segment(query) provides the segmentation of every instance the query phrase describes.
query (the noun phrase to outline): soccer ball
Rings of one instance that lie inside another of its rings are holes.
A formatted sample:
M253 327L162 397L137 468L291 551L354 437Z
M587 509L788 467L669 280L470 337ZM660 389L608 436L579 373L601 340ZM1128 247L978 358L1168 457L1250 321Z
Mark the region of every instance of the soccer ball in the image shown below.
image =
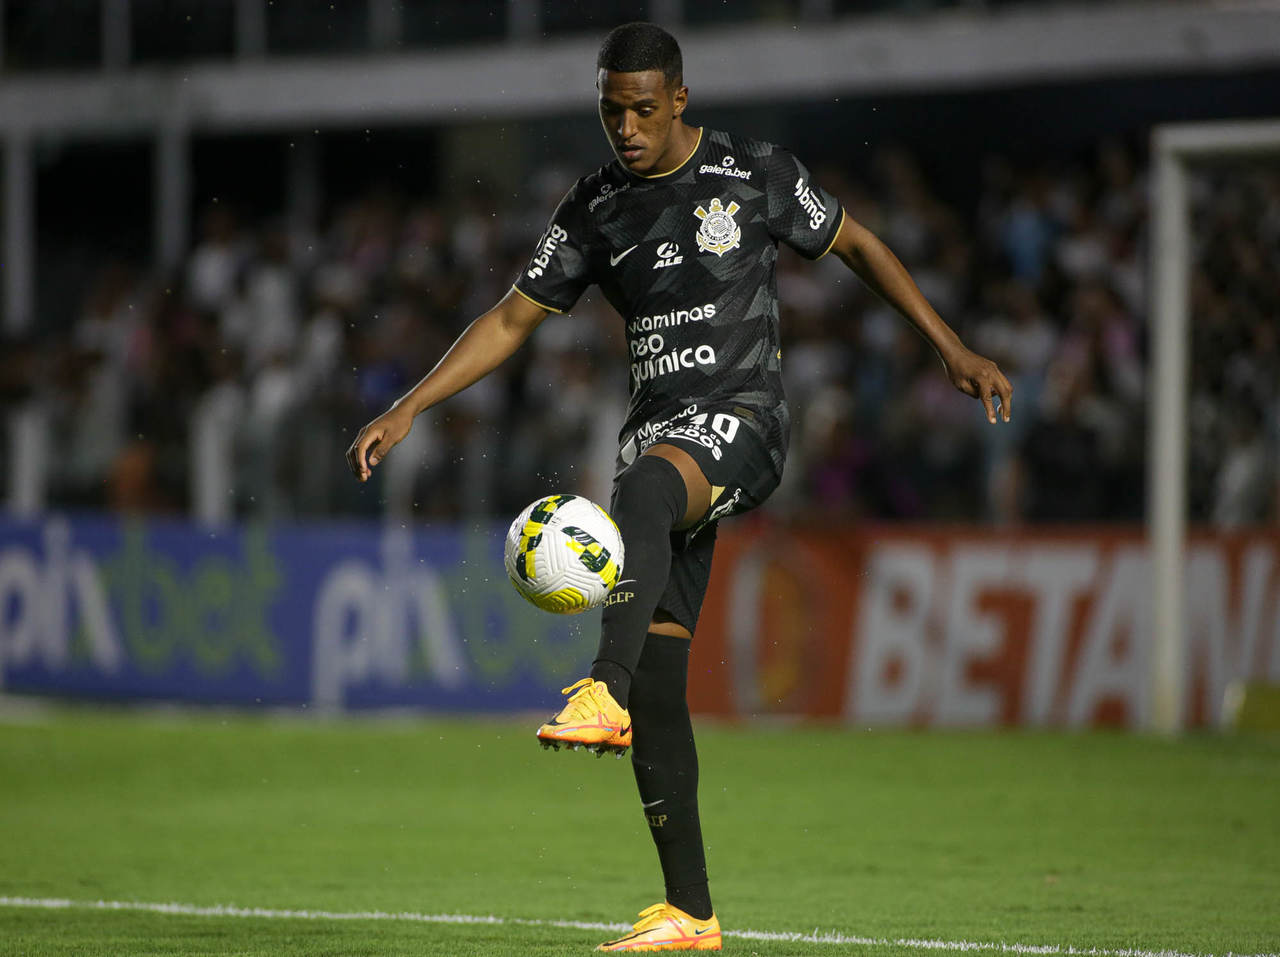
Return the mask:
M511 524L506 540L505 566L513 585L522 596L540 609L559 614L576 614L600 605L620 579L624 558L624 550L619 530L606 511L586 498L570 494L554 494L533 501Z

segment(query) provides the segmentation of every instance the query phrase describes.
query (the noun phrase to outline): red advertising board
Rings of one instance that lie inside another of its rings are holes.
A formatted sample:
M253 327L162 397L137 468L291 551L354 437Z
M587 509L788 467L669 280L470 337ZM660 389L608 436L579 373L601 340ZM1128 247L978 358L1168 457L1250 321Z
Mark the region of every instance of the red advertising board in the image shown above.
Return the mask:
M722 527L712 581L694 643L690 696L695 711L725 715L794 715L841 718L851 723L929 726L1139 726L1151 700L1150 561L1141 530L1112 528L1016 531L939 527L805 527L747 520ZM1188 544L1184 614L1187 648L1182 709L1187 725L1219 724L1227 690L1234 681L1280 681L1280 533L1279 529L1239 534L1193 534Z

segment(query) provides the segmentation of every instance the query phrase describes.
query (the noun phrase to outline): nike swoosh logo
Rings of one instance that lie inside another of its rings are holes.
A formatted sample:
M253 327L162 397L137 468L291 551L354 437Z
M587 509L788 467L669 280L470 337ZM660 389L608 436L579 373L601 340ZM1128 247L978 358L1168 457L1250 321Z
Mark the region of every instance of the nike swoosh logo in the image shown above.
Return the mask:
M624 584L631 583L636 583L637 580L633 579L628 579L622 580L616 583L615 587L618 587Z
M648 808L664 802L665 799L659 799L653 802L643 803L642 806L644 808Z
M638 244L636 244L616 256L610 255L610 265L615 266L626 256L635 249L638 248Z
M694 936L700 936L711 931L713 928L708 927L706 928L698 929L694 931Z

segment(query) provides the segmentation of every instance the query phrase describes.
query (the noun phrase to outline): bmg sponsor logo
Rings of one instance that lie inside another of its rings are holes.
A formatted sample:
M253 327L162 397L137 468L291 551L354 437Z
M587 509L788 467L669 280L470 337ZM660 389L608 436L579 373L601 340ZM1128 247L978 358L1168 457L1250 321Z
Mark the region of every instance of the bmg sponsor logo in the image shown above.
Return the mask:
M794 190L794 196L803 210L810 216L809 225L812 230L818 230L827 219L827 213L826 208L815 191L805 183L804 177L797 180Z
M530 267L527 271L528 278L538 278L542 276L552 257L562 242L568 238L568 232L557 224L553 224L542 241L538 254L534 258Z

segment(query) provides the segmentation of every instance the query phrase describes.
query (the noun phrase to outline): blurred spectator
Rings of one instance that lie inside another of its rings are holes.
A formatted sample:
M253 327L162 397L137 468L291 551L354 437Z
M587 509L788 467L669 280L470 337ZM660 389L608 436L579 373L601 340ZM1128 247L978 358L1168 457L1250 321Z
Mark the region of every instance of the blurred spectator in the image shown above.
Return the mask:
M59 439L49 467L50 504L189 509L203 519L358 512L441 518L513 512L550 487L607 498L627 376L620 321L598 296L585 298L572 317L550 317L523 351L492 376L428 415L367 488L349 481L341 455L356 429L429 369L471 319L506 292L566 184L563 171L548 167L530 182L530 198L505 200L481 183L454 197L409 197L375 187L332 209L314 243L291 244L279 224L211 204L181 275L149 283L121 264L104 265L69 333L49 344L26 343L5 354L6 396ZM979 195L954 203L936 196L911 152L891 147L874 155L865 178L841 166L820 171L851 214L889 242L935 306L973 347L998 361L1015 384L1013 422L993 429L947 381L925 343L831 258L815 266L782 249L778 277L783 309L783 371L796 422L787 479L771 507L872 518L1020 521L1140 520L1144 513L1147 177L1137 156L1121 142L1105 141L1079 160L1039 164L988 157ZM1194 177L1195 242L1190 413L1192 518L1224 525L1277 520L1280 492L1280 171L1251 166L1211 171ZM9 375L11 354L49 375Z
M205 211L202 221L202 238L193 251L187 264L187 281L192 305L201 311L218 313L229 304L244 254L234 215L225 207L214 205Z
M1231 416L1227 428L1225 453L1215 483L1212 519L1216 526L1228 528L1257 523L1267 518L1274 490L1273 459L1264 440L1256 412L1246 404L1237 414Z
M1051 216L1048 207L1048 185L1041 175L1032 174L1023 176L1016 186L1010 202L1002 208L997 203L1000 248L1007 259L1015 277L1032 284L1038 283L1041 279L1058 225Z
M1041 408L1046 372L1059 344L1059 331L1045 313L1032 287L1023 281L1013 279L989 284L986 295L992 311L975 326L973 337L975 349L997 362L1014 387L1016 411L1009 423L1004 423L998 428L981 430L985 452L985 493L988 517L1001 524L1016 522L1026 511L1028 504L1027 473L1020 449Z

